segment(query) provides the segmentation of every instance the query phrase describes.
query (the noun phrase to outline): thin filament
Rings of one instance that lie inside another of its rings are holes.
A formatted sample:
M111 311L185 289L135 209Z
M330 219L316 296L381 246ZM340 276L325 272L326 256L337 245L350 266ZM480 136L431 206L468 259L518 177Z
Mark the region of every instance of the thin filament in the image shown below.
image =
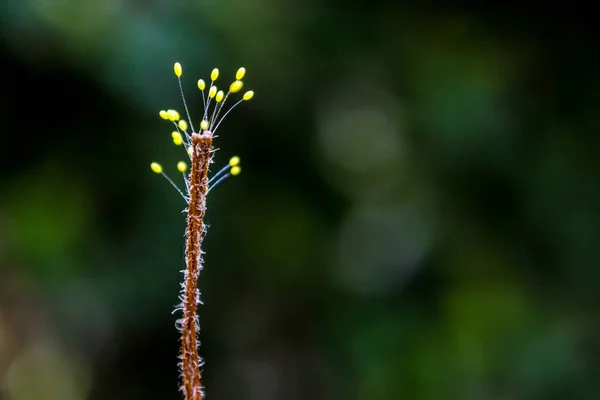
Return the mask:
M170 183L177 191L187 203L188 199L175 183L163 172L160 173L170 182Z
M182 87L181 79L182 78L178 77L178 81L180 90L180 92L184 106L192 132L194 132L193 124L191 119L187 105L185 99L184 93Z
M216 125L216 127L211 131L214 133L215 133L221 123L230 112L238 105L245 100L241 99L237 102L224 114Z
M204 111L203 120L207 120L206 119L208 115L208 112L212 98L209 96L206 104L205 105ZM212 80L209 88L209 92L210 94L210 90L213 86L213 81Z
M208 182L209 184L213 181L231 168L232 167L228 164L225 166L211 177Z
M218 115L224 106L227 99L230 93L229 91L228 91L225 97L221 103L222 104L217 104L213 112L213 115L210 122L210 128L211 130L214 125L215 120L218 118Z
M215 182L215 183L211 185L206 193L208 194L208 193L222 181L231 176L231 174L229 173L227 173Z
M185 172L182 172L183 179L186 187L186 190L189 194L189 182L187 176Z

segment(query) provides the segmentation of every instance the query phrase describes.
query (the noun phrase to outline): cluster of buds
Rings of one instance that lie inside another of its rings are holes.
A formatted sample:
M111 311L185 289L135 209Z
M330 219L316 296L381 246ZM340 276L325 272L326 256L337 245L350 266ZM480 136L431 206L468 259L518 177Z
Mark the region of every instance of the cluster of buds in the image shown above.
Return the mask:
M192 136L195 134L213 137L221 123L228 114L242 102L252 99L254 95L254 91L246 91L241 98L223 113L225 105L230 95L238 93L243 89L244 85L243 79L246 73L246 69L241 67L237 70L234 81L230 84L227 93L219 89L215 84L219 76L219 69L214 68L210 75L210 83L207 90L206 82L202 79L198 79L197 86L202 94L204 109L203 116L200 122L198 132L194 129L184 96L181 82L182 68L181 63L174 63L174 72L178 80L187 120L183 119L178 111L173 109L162 110L158 113L162 119L169 121L173 124L175 129L171 133L172 142L177 146L183 146L191 160L193 156ZM175 183L164 171L162 165L156 162L151 162L151 168L154 173L161 174L172 184L185 200L189 202L189 187L188 164L184 161L178 161L177 170L182 173L185 184L185 190L181 190ZM235 156L230 159L229 163L210 178L211 188L227 177L237 175L241 172L240 161L239 157Z

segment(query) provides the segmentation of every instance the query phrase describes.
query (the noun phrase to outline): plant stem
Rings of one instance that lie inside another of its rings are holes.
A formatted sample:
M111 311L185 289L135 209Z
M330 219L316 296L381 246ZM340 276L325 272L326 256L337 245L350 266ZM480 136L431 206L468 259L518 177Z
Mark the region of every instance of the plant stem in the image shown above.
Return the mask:
M212 143L212 133L206 130L203 134L193 133L192 138L193 149L189 182L189 200L186 235L186 267L184 276L183 311L183 318L181 328L182 339L181 358L181 370L185 400L202 400L203 396L201 384L200 369L200 358L198 352L197 332L199 331L199 325L197 313L197 305L199 301L198 278L203 263L201 246L204 230L203 220L206 209L206 196L208 189L208 168L211 161Z

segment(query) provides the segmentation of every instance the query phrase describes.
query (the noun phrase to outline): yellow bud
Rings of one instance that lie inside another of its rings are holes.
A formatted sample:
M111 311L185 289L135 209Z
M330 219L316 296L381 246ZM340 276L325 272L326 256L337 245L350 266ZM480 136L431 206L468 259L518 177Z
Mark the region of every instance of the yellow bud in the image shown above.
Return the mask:
M243 87L243 82L240 80L236 80L230 85L230 89L229 89L231 93L236 93L240 91Z
M214 98L217 92L217 87L215 86L211 86L209 92L209 96L210 98Z
M176 131L173 131L171 135L172 135L172 137L174 144L179 146L180 145L183 143L182 137L180 133Z
M207 120L202 120L200 126L201 130L206 130L208 128L209 124Z
M194 147L190 146L187 148L187 152L190 157L192 157L193 153L193 148Z
M236 80L241 80L245 76L246 70L244 67L241 67L237 70L236 75Z
M182 67L180 63L178 62L177 61L174 65L174 72L175 74L178 78L181 77L182 73Z
M237 156L233 156L229 161L229 165L232 167L237 166L240 162L240 158Z
M237 166L235 166L231 168L231 175L235 176L240 174L241 170L241 167Z
M221 89L216 95L216 100L217 102L221 102L222 101L224 96L224 93Z
M254 92L252 91L247 91L243 96L243 100L249 100L254 96Z
M163 170L161 165L155 162L153 162L152 161L151 166L152 171L158 174L162 173Z
M167 111L163 110L160 110L159 114L161 118L165 120L169 119L169 115Z
M181 161L179 163L178 161L177 168L178 170L183 173L184 172L187 170L187 164L185 162Z
M197 84L199 89L202 90L204 90L206 85L205 86L205 81L203 79L199 79Z
M180 120L178 124L179 128L184 131L187 131L188 127L188 125L186 121L184 120Z
M212 81L216 81L219 75L219 70L216 68L214 68L211 73L211 79Z
M174 110L167 110L168 118L171 121L178 121L180 118L180 116L178 112Z

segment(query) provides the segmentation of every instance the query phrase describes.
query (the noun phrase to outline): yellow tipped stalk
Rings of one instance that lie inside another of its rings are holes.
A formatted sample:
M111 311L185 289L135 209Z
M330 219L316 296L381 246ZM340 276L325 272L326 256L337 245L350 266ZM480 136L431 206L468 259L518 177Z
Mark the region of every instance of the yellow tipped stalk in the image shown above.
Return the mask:
M185 162L181 161L177 163L177 168L181 173L186 172L187 168L187 164Z
M174 65L174 72L175 74L178 78L181 77L182 73L182 67L180 63L178 62L177 61Z
M218 68L214 68L212 71L210 76L212 81L216 81L217 80L219 75L219 71Z
M237 80L232 83L231 83L229 91L232 93L236 93L240 91L243 87L243 83L241 80Z
M152 162L150 166L153 172L159 174L163 172L162 166L158 163L154 162Z
M168 118L169 120L174 122L179 120L180 118L180 114L175 110L167 110Z
M233 156L229 161L229 165L232 167L239 165L240 161L240 157L236 156Z
M180 133L176 131L173 131L171 135L174 143L176 145L182 145L183 141L182 137Z
M184 147L190 158L194 158L194 147L186 142L188 128L193 130L190 124L190 117L185 103L185 99L183 99L187 119L182 119L178 111L171 109L159 111L159 116L164 120L172 121L176 124L176 131L171 132L173 143L178 146L186 145ZM203 100L210 99L215 99L215 103L223 103L229 94L241 92L245 85L243 81L247 70L243 67L239 67L235 74L235 79L229 86L227 93L223 90L219 90L214 83L219 77L220 73L218 68L214 68L210 74L210 82L207 99L203 95ZM205 132L209 129L216 130L224 118L238 103L237 103L219 119L218 117L223 105L224 104L215 105L215 109L211 118L207 118L210 104L205 101L204 119L201 121L199 133ZM241 174L240 157L235 156L230 158L228 164L213 178L220 178L215 181L215 185L228 176L233 176ZM162 165L153 161L150 165L152 172L164 175L175 187L176 185L164 174ZM173 63L173 70L177 78L181 77L183 73L182 66L179 62ZM185 173L190 170L188 164L183 161L177 162L177 168L180 172ZM242 101L248 101L254 97L254 91L250 90L245 92L242 97ZM204 91L207 87L206 80L200 79L197 82L198 90ZM188 201L190 200L178 189L184 198Z
M236 80L241 80L245 76L246 70L244 67L241 67L237 70L236 75Z

